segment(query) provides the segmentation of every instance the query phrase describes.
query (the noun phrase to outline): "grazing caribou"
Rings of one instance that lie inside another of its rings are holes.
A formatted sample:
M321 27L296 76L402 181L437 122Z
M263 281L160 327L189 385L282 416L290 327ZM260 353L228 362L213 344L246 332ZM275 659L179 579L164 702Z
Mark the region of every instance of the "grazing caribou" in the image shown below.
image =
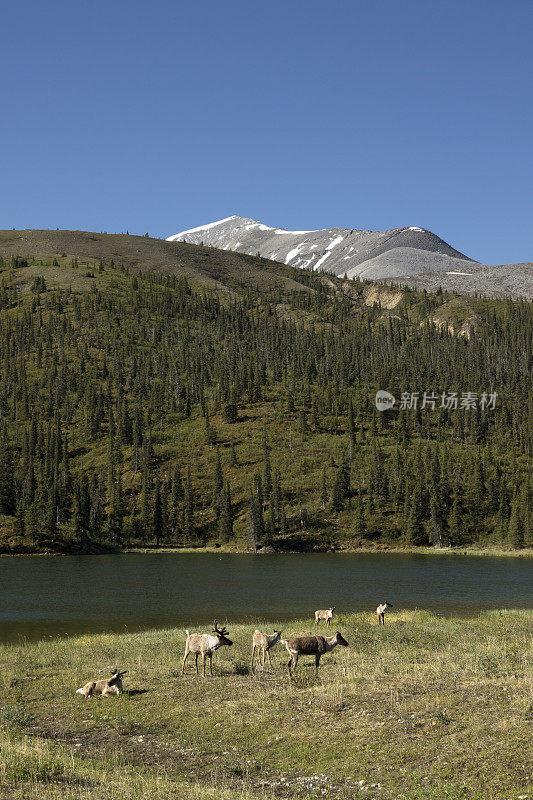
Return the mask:
M187 658L190 653L195 653L196 672L198 675L198 656L202 654L203 674L205 678L205 662L208 657L210 664L210 674L213 675L212 666L212 661L213 653L222 646L232 646L233 642L226 636L228 632L225 627L219 630L216 618L213 624L213 633L203 633L205 634L191 633L186 629L186 639L185 652L182 665L181 674L184 674L185 663Z
M331 608L323 610L315 610L315 626L316 628L321 620L325 620L327 625L329 628L335 607L331 607Z
M122 677L127 671L121 672L115 667L111 678L94 681L90 681L80 688L75 692L81 694L87 699L94 696L106 696L122 694L123 690Z
M378 621L378 625L385 625L385 613L387 609L393 607L391 603L386 602L379 605L376 610Z
M314 655L316 672L318 671L321 656L334 649L337 645L348 646L348 643L338 631L334 636L328 637L318 636L311 636L297 637L281 641L285 646L291 657L288 663L289 672L291 676L296 669L299 657L302 655Z
M252 645L251 671L253 672L254 664L255 651L258 650L258 656L259 666L264 670L265 661L265 657L268 657L270 669L272 669L270 650L274 648L279 641L281 636L281 632L276 630L270 635L262 633L258 630L255 630L253 634Z

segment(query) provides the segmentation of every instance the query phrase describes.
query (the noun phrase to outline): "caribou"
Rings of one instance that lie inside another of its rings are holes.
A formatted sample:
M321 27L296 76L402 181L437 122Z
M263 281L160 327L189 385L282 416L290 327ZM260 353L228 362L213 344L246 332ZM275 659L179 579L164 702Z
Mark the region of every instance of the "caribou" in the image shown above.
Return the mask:
M281 641L285 646L291 657L288 663L289 672L291 676L296 669L299 657L302 655L315 655L315 668L317 674L321 656L328 652L332 651L337 645L348 646L348 642L344 638L338 630L336 634L330 637L324 637L319 635L311 636L297 637Z
M90 681L80 688L75 691L82 695L87 699L94 696L101 696L120 695L123 691L122 677L127 671L120 671L115 667L111 678L94 681Z
M270 654L270 650L273 649L280 640L281 636L281 632L276 630L270 635L262 633L258 630L255 630L253 634L252 643L251 673L254 669L254 660L256 648L258 651L258 656L259 666L264 670L265 661L265 657L268 657L270 668L272 671L272 664Z
M332 608L321 610L315 610L315 626L316 628L321 620L325 620L327 625L329 628L335 607L330 607Z
M203 673L203 677L205 677L205 666L206 658L208 658L210 663L210 675L213 676L212 665L212 660L214 652L222 646L232 646L233 642L227 637L228 632L225 627L219 630L216 618L213 624L213 632L200 634L198 633L191 633L186 629L186 639L185 652L180 675L184 675L185 663L190 652L195 654L196 673L198 674L198 656L202 655Z
M376 612L378 620L378 625L385 625L385 613L387 609L393 607L391 603L386 602L382 603L377 607Z

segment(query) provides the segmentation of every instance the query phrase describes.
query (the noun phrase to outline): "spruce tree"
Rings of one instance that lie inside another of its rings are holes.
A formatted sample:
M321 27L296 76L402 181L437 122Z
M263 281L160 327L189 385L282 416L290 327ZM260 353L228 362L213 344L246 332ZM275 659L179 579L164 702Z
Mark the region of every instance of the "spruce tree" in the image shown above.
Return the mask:
M224 544L229 542L233 534L233 513L231 501L231 496L229 483L226 479L222 494L221 511L219 521L219 536L220 542Z
M464 533L464 524L460 497L458 491L456 491L454 496L453 503L448 520L448 537L452 546L457 546L463 543L465 538Z
M188 467L185 481L183 502L182 519L182 523L183 539L185 544L192 544L195 540L194 517L194 504L190 468Z
M172 480L171 499L169 517L169 523L173 536L176 537L180 526L180 518L181 502L184 494L180 470L178 464L175 464L172 474Z
M350 400L348 411L348 428L349 450L349 460L352 461L356 442L356 430L354 414L352 403Z
M260 491L260 475L256 477L255 485L251 490L250 495L249 518L250 544L254 550L263 543L265 532L265 527L262 502ZM259 477L259 482L257 481L257 477Z
M16 511L16 489L13 460L10 444L5 433L0 437L0 514L8 515L14 515Z
M329 493L327 483L327 471L325 465L322 470L321 491L321 501L322 509L325 510L327 505L329 501Z
M406 537L407 543L413 546L427 544L427 537L424 529L421 502L421 495L417 484L410 499L410 505L409 514L407 522Z
M115 547L121 544L124 511L123 502L122 473L119 469L114 478L110 490L110 505L108 517L109 536L111 542Z
M217 446L216 451L216 457L214 473L214 480L212 498L212 507L215 515L215 519L218 520L220 516L221 498L223 487L223 474L219 448Z
M81 472L77 477L75 489L74 514L74 530L78 543L79 548L83 553L87 548L87 544L91 525L89 485L87 476L85 472Z
M272 489L272 473L270 459L270 449L266 433L264 433L263 438L263 487L264 497L268 498L270 496Z
M156 477L154 495L154 503L152 525L153 534L155 541L155 546L159 548L164 531L163 524L163 512L161 494L161 487L159 477Z

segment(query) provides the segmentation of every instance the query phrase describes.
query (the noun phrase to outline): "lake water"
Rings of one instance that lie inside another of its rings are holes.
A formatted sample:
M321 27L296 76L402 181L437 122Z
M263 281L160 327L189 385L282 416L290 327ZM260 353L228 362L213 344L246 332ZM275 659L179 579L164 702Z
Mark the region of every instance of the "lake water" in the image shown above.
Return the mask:
M54 636L100 631L136 630L157 627L192 627L214 620L241 622L274 621L313 616L314 609L335 606L338 613L362 610L373 611L379 602L387 600L397 609L423 608L445 615L471 613L490 608L531 608L533 604L533 558L470 556L450 554L345 553L268 555L171 553L82 556L0 558L0 642L17 641L21 636L32 640Z

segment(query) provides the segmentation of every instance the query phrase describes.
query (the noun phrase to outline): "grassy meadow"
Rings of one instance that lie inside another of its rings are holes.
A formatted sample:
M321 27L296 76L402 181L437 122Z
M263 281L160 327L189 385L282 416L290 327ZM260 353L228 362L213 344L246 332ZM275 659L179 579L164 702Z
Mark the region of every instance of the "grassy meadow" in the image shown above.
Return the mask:
M324 655L317 679L313 659L301 659L295 679L287 675L288 654L280 644L272 653L274 672L249 671L251 635L256 625L228 626L234 647L220 649L214 658L214 677L196 677L193 657L188 659L185 677L179 676L185 638L183 630L163 630L51 640L0 647L0 798L81 800L233 798L344 798L510 800L533 797L533 767L530 756L533 713L532 611L487 612L470 618L440 618L424 611L391 611L381 630L370 613L336 617L331 631L340 630L351 645ZM113 665L128 670L123 696L85 700L74 691L92 677L105 677ZM311 632L312 620L297 620L283 627L283 634ZM271 633L274 623L264 622L260 628Z

